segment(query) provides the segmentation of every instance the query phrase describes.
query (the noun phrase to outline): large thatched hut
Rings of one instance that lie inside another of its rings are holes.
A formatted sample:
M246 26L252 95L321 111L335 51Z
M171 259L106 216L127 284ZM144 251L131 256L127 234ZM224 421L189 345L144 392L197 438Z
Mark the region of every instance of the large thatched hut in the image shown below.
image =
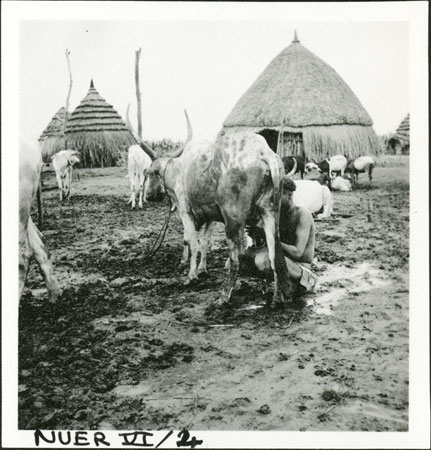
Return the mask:
M409 127L410 122L408 113L397 129L394 135L389 138L388 143L388 153L398 155L409 155L410 133Z
M90 87L86 96L71 114L67 122L65 131L67 148L78 150L81 154L81 165L85 167L109 167L117 165L121 160L127 148L136 142L134 138L121 117L115 109L101 97L94 86L93 81L91 81Z
M279 151L281 156L292 155L304 155L309 158L319 159L336 154L344 154L349 157L379 153L379 145L377 137L372 127L372 120L351 89L330 66L300 44L295 31L295 37L291 44L277 56L272 61L239 100L224 122L222 130L226 133L249 129L263 135L272 149L276 151L280 133L282 129Z
M66 113L66 109L62 106L51 120L39 138L43 162L51 162L51 156L61 150L65 150L64 127L64 120L70 117L70 113Z

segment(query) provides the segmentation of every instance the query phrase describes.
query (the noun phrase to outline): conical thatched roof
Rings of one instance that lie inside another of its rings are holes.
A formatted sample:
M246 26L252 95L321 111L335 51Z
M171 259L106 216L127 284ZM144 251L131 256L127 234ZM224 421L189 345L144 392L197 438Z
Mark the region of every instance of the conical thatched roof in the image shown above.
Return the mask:
M66 125L66 141L67 147L72 149L77 150L81 153L81 164L85 167L106 167L115 166L120 159L123 151L136 142L123 120L116 110L108 103L103 99L94 87L93 81L91 81L90 87L86 96L72 113Z
M53 117L39 138L43 161L46 162L50 162L51 156L61 150L65 150L65 143L63 131L63 123L65 119L65 113L66 111L64 107L61 107ZM67 113L67 118L70 118L70 113Z
M397 129L395 134L392 138L398 139L402 144L403 145L409 145L410 136L409 123L409 114L407 114L407 115L401 123Z
M277 56L273 60L239 100L224 122L224 131L232 131L248 128L258 131L264 129L280 130L282 124L284 132L303 133L305 156L317 158L340 153L353 156L378 152L378 139L372 128L372 120L354 93L334 69L300 44L295 31L295 37L291 44Z

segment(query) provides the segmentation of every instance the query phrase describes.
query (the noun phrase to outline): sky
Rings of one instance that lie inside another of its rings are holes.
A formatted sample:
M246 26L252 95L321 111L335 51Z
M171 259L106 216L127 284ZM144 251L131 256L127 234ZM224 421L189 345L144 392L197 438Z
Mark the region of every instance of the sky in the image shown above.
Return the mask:
M20 80L20 132L29 139L37 139L57 110L66 103L69 81L65 50L69 48L73 80L70 108L71 112L86 95L92 78L98 93L124 117L127 106L131 101L131 119L136 130L136 101L134 71L136 50L142 47L140 62L140 85L142 100L143 138L148 139L185 139L186 125L183 112L185 107L188 111L196 137L211 138L216 135L225 119L237 101L265 68L292 41L295 28L302 45L333 67L352 89L373 120L375 131L379 134L393 132L409 111L409 22L354 22L348 21L326 22L293 22L278 20L224 20L218 21L198 20L104 21L25 20L20 23L19 44Z

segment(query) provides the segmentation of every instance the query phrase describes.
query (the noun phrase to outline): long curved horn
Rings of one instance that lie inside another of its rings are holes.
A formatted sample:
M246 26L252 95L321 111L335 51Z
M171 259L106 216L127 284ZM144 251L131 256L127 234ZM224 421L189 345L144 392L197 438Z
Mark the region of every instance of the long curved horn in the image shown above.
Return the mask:
M294 173L295 174L297 167L297 163L296 158L293 158L294 161L294 165L291 171L288 174L284 175L289 178L293 178Z
M187 127L187 138L186 143L190 142L192 140L193 136L193 132L191 124L187 113L186 109L184 109L185 117L186 115Z
M187 138L185 144L180 148L171 154L171 158L176 158L180 156L184 150L187 144L191 141L193 136L193 132L191 124L186 110L184 110L186 118L187 124Z
M157 154L145 143L141 140L133 128L132 124L131 124L129 116L130 102L129 103L126 112L126 124L129 130L139 145L149 157L153 160L157 159Z

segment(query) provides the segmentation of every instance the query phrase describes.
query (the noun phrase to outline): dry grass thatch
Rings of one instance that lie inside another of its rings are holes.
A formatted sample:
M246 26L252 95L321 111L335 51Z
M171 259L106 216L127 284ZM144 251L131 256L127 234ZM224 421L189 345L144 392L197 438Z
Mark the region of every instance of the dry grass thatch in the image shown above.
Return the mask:
M379 152L378 139L372 127L372 120L351 89L331 67L300 44L295 35L294 41L275 58L239 100L224 122L224 130L252 128L256 131L267 129L279 130L282 125L284 132L303 133L304 153L311 158L342 153L354 157L365 154L374 154Z
M335 125L331 126L312 126L300 128L283 127L283 133L302 133L303 141L304 157L318 161L337 154L345 155L348 159L352 159L362 155L376 155L382 152L378 138L374 131L371 127L355 125ZM280 129L279 127L233 127L222 130L226 133L234 133L247 130L259 133L265 130L273 130L278 133Z
M410 137L410 125L409 114L407 114L407 115L403 120L397 129L395 134L392 138L392 139L396 139L400 141L402 145L409 145Z
M42 158L44 162L50 162L51 156L61 150L65 150L65 143L63 131L63 124L65 117L65 108L61 107L58 111L53 117L39 138L40 145L42 154ZM66 117L69 118L70 116L69 112Z
M91 82L90 88L86 96L72 113L66 125L66 147L77 150L81 153L81 165L85 167L110 167L118 164L121 158L121 152L125 150L131 145L137 143L127 127L126 124L116 110L102 98L94 87L93 82Z

